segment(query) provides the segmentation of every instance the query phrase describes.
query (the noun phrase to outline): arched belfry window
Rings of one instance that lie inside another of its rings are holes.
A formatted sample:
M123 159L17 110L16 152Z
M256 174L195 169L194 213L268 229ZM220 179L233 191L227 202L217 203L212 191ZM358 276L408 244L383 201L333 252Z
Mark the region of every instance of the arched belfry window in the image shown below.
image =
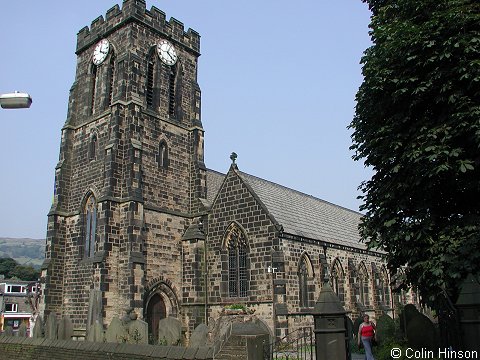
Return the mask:
M298 266L298 298L300 307L309 307L309 298L310 296L308 288L308 278L313 276L312 270L312 266L310 260L306 254L303 254L300 259Z
M340 301L344 304L345 298L344 287L344 283L345 279L344 272L339 260L335 259L331 269L331 285L333 290L337 295Z
M248 279L247 256L248 250L246 237L243 231L237 223L231 223L225 234L224 245L228 253L228 293L229 297L246 297L248 290Z
M95 133L90 136L90 139L88 153L88 157L90 161L92 161L96 159L97 145L97 136Z
M169 160L168 147L165 141L162 140L159 145L159 149L157 161L159 167L164 169L168 168Z
M176 82L177 68L176 64L171 66L167 66L168 68L169 79L168 84L168 112L170 116L175 117L176 113L175 114L176 100Z
M95 113L96 97L97 89L97 84L98 68L96 65L92 65L91 72L91 102L90 111L92 115Z
M108 106L112 105L113 100L115 77L116 73L115 72L115 61L116 61L114 52L112 51L110 58L109 66L108 71Z
M152 108L154 105L154 96L155 76L156 64L157 62L156 53L153 48L148 57L147 66L146 87L145 92L147 107Z
M366 307L370 306L369 305L369 279L367 270L364 263L362 262L359 267L358 272L358 290L357 299L360 303Z
M84 210L85 224L84 255L86 257L91 257L94 255L95 251L96 228L97 222L97 203L95 197L90 194L86 201Z

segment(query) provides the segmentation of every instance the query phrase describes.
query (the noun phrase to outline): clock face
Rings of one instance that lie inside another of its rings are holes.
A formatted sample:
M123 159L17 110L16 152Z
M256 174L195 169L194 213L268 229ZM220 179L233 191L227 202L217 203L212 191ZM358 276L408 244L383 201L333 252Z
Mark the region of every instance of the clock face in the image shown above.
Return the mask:
M100 65L106 58L109 52L110 46L110 42L106 39L102 39L95 47L93 55L93 64L96 65Z
M169 41L165 40L161 40L157 45L157 52L159 57L163 63L170 66L175 64L177 60L178 57L175 49L171 43Z

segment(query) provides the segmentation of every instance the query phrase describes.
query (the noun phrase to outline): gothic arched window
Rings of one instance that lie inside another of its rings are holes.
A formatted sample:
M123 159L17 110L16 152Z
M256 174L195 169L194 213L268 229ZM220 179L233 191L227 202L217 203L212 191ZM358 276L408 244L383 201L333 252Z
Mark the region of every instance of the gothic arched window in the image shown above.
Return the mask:
M369 305L369 282L368 273L364 264L362 263L361 262L358 272L358 301L366 307L370 306Z
M97 205L95 197L91 194L87 199L85 206L84 212L85 220L85 228L84 251L84 257L93 257L95 250L96 227L97 219Z
M299 294L299 303L300 307L308 307L308 267L307 260L305 256L302 256L299 266L298 271Z
M158 166L165 169L168 167L169 161L168 153L168 149L167 145L165 141L161 141L159 145L159 150L157 162L158 162Z
M383 266L382 269L380 273L375 273L375 279L377 291L377 298L379 303L384 305L386 306L390 306L390 292L388 284L388 274L385 268Z
M336 293L339 299L342 303L343 304L345 300L344 287L344 273L340 263L338 259L336 259L333 264L331 272L331 283L333 291Z
M245 234L237 224L232 223L226 231L225 240L225 245L228 252L228 291L229 297L246 297L248 290L247 252L247 242Z

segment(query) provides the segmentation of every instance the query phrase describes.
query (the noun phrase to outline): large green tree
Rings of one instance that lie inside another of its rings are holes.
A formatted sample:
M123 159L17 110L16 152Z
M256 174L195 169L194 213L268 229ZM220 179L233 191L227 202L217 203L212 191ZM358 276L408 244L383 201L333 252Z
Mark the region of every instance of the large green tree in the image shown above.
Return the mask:
M479 274L480 264L480 2L476 0L365 0L372 12L370 33L373 45L366 50L362 59L364 80L357 94L356 113L351 124L354 155L354 160L361 160L375 171L372 179L361 184L364 216L360 226L361 235L370 247L387 251L388 268L393 272L401 266L408 265L404 286L417 286L425 302L432 305L436 296L445 292L454 300L462 280L470 273Z
M12 276L11 273L15 268L18 264L14 259L10 258L0 258L0 275L4 275L5 278L9 278Z

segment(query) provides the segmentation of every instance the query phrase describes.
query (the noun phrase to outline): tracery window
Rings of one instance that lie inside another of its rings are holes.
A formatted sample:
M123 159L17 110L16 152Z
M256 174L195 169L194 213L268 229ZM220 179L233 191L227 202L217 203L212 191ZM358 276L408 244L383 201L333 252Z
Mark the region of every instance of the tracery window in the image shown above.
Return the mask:
M338 259L336 259L332 267L331 274L331 285L333 290L337 295L339 299L342 303L343 304L345 300L344 287L344 273L340 263Z
M385 269L383 267L381 272L375 274L375 278L377 291L377 298L379 303L384 305L386 306L390 306L390 292L388 284L388 275Z
M299 266L298 271L299 294L299 303L300 307L308 307L308 266L306 257L302 256Z
M248 280L247 257L247 241L245 235L238 225L232 223L227 230L225 238L225 243L228 254L228 289L229 297L246 297L248 290Z
M364 264L362 263L359 268L358 273L358 301L366 307L370 306L369 305L369 282L368 273L366 269Z
M85 206L84 212L85 220L85 228L84 251L84 257L92 257L95 252L96 226L97 220L97 205L95 197L91 194L87 199Z

